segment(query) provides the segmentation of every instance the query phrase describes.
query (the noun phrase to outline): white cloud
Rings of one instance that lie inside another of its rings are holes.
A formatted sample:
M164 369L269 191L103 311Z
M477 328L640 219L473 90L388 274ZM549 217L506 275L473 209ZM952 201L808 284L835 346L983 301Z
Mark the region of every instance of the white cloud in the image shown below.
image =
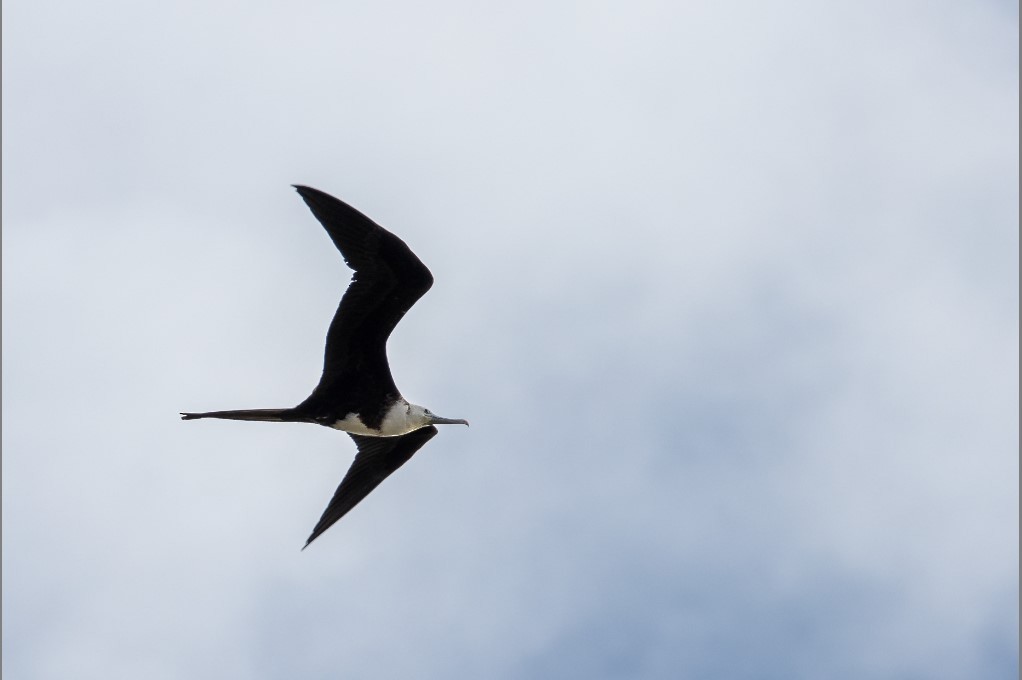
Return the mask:
M485 12L473 5L93 5L87 10L54 2L4 8L4 671L23 677L539 677L580 671L592 677L1013 677L1017 672L1017 16L1000 4L517 5ZM351 458L349 441L313 427L177 422L178 409L284 406L302 399L317 379L325 329L348 273L288 183L305 182L345 198L402 236L432 268L438 283L401 324L390 345L396 378L408 396L474 426L444 433L308 551L297 551Z

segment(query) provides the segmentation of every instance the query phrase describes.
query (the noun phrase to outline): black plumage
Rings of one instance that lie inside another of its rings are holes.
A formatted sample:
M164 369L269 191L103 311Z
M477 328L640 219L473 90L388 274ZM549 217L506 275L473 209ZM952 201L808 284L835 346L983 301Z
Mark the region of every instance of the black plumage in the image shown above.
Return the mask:
M285 422L308 422L348 430L359 452L307 542L306 546L349 511L386 478L412 457L438 430L432 424L468 422L441 418L404 400L393 381L386 353L386 343L397 323L434 283L430 272L404 242L350 206L325 193L307 186L294 186L322 225L354 274L338 306L327 333L322 376L309 397L293 408L236 410L181 414L184 420L207 418ZM389 427L403 428L397 436L381 436L387 415L407 419ZM357 415L359 432L350 431L352 415ZM399 412L407 406L407 414Z
M294 410L318 422L351 412L359 413L366 425L377 429L383 416L379 409L400 397L391 374L386 354L386 343L392 331L411 306L429 290L433 283L433 276L402 240L379 226L353 208L323 192L303 186L295 187L324 227L346 262L354 271L352 281L341 300L327 334L323 374L312 394Z
M428 426L398 437L376 437L348 434L354 441L358 450L356 457L317 524L306 542L305 547L341 518L391 474L405 463L428 441L439 432L435 426Z

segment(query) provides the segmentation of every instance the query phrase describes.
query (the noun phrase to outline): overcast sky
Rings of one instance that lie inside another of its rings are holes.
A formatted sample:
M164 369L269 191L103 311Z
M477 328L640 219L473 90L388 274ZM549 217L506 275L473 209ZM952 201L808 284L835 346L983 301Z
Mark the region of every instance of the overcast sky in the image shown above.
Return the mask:
M3 3L3 674L16 679L566 678L1005 679L1018 677L1018 14L1015 2L401 2L198 2L13 0ZM178 420L177 411L294 406L318 381L325 330L350 273L290 184L305 183L343 198L402 237L432 270L437 283L397 328L389 347L394 375L406 398L473 426L447 429L304 553L300 549L354 455L348 436L312 425Z

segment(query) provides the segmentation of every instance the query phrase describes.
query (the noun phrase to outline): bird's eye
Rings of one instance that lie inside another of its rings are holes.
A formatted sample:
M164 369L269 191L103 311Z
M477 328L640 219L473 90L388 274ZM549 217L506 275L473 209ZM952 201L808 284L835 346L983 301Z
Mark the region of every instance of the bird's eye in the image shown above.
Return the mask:
M430 416L428 415L432 415L431 411L428 409L424 409L424 414Z

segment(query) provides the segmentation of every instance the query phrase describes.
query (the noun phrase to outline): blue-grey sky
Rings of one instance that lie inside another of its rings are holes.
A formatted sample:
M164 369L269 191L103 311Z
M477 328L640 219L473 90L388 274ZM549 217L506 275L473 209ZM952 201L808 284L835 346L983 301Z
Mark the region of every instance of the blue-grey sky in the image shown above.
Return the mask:
M1010 679L1018 673L1018 11L1011 2L531 2L484 6L470 2L197 2L14 0L3 4L3 672L11 678L499 678ZM389 346L395 376L406 397L473 426L447 429L307 551L298 551L353 457L346 435L306 425L178 421L177 411L292 406L318 381L325 330L350 273L290 184L303 182L341 197L400 235L433 270L437 284L400 324Z

